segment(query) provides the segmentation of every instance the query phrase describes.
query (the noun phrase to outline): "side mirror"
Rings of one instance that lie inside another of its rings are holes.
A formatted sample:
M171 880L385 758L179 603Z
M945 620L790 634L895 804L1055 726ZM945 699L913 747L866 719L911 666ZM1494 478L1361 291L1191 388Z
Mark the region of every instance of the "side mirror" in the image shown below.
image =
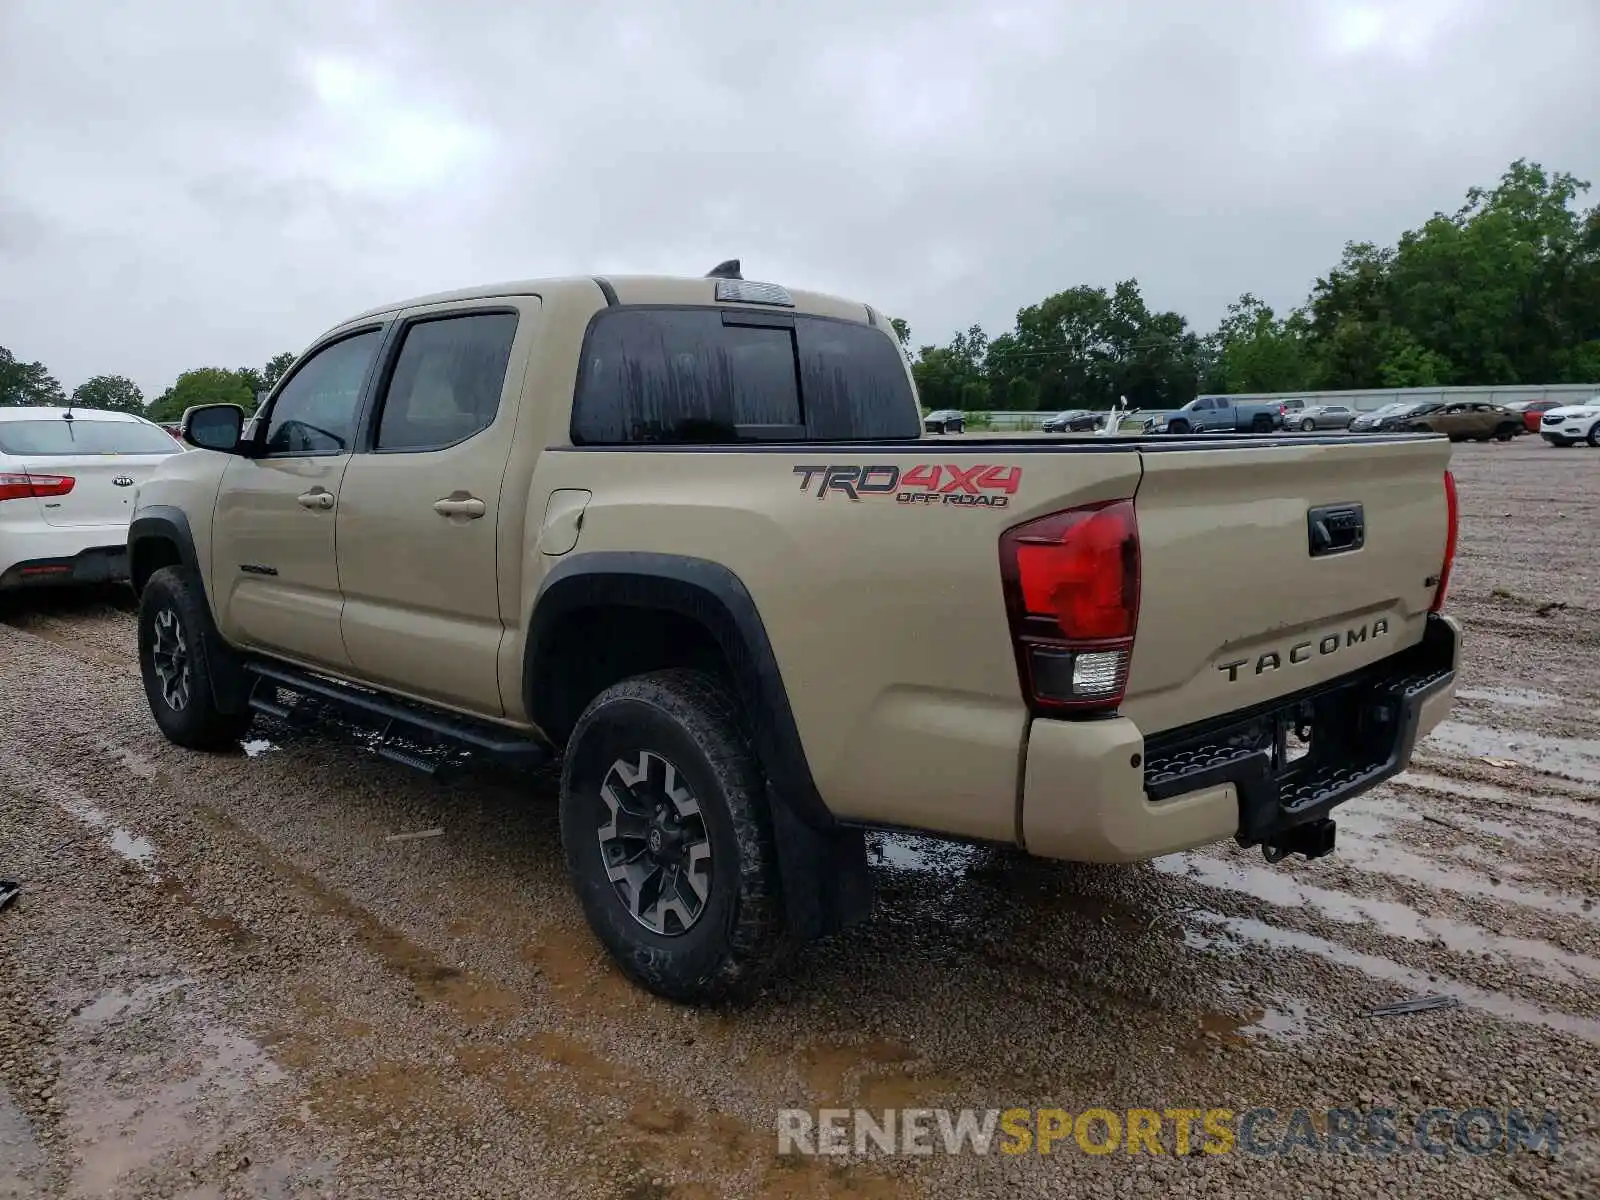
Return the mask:
M183 440L199 448L228 453L238 453L245 417L243 409L234 404L213 404L188 408L181 419L180 432Z

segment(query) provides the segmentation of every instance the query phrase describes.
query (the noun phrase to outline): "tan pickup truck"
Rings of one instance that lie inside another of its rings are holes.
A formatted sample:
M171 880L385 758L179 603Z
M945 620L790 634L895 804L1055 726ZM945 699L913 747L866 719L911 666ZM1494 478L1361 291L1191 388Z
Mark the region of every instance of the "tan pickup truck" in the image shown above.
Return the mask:
M1333 807L1395 773L1451 703L1460 635L1442 609L1455 543L1456 511L1445 438L1418 436L923 437L911 375L883 314L864 304L747 280L727 263L705 278L574 278L472 289L375 309L328 332L297 360L243 437L238 408L212 405L185 414L182 436L201 450L172 457L141 487L128 539L144 678L154 719L170 740L196 749L233 747L257 711L286 717L327 703L380 724L388 757L429 767L428 743L521 762L561 759L560 826L570 875L596 933L635 981L683 1001L716 998L755 977L783 943L836 931L871 912L864 829L888 827L1006 844L1057 860L1134 861L1222 839L1315 858L1334 846Z

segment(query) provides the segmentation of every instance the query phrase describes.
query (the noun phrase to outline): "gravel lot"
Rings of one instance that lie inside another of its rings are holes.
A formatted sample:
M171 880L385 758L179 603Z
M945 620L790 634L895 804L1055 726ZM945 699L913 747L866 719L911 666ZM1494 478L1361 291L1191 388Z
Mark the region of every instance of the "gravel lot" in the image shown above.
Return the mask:
M0 1196L296 1196L886 1197L1004 1195L1592 1196L1600 1192L1600 722L1599 456L1519 442L1457 448L1465 530L1451 605L1470 633L1459 708L1403 778L1341 810L1340 851L1324 861L1274 866L1229 844L1129 869L1076 868L906 837L882 840L877 919L850 938L811 946L751 1009L685 1012L634 991L603 960L564 882L548 779L489 774L441 784L377 759L355 730L263 726L236 756L196 756L167 745L152 726L138 680L129 604L115 593L10 602L0 624L0 873L25 889L0 915ZM824 1160L777 1156L775 1110L829 1106L1256 1108L1554 1108L1562 1118L1560 1154L1215 1156L1050 1154ZM1461 1007L1385 1019L1366 1015L1374 1005L1434 993L1455 995ZM385 835L437 826L444 836L392 844Z

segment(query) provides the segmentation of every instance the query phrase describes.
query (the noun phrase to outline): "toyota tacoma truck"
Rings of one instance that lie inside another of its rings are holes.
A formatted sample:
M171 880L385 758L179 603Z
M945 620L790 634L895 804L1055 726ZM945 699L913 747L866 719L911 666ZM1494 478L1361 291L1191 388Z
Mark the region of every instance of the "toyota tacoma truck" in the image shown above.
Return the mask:
M846 928L872 911L865 831L882 828L1009 845L1049 859L1129 863L1228 838L1277 858L1332 850L1335 806L1397 772L1452 702L1460 634L1443 608L1457 533L1447 439L1412 435L989 437L925 440L909 367L882 312L866 304L749 280L730 262L703 278L570 278L464 290L371 310L327 332L297 359L245 434L239 408L205 405L184 414L181 434L196 450L168 458L140 488L128 540L144 686L159 730L184 748L233 749L254 717L341 711L375 723L385 756L427 768L433 746L560 769L559 814L565 864L593 931L631 979L663 996L698 1003L743 990L786 945Z

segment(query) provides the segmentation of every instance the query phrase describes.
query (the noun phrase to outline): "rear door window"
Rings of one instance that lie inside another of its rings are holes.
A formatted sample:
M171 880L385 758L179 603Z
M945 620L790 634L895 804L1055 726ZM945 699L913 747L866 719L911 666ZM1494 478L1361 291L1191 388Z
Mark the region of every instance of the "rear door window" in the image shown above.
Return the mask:
M484 313L422 321L407 329L379 418L376 447L380 451L420 451L440 449L465 440L490 427L498 413L518 317L513 313Z
M572 435L575 444L681 443L694 444L782 440L838 440L918 437L922 424L900 352L889 336L871 327L822 318L731 309L669 308L622 308L600 314L586 338L574 408Z
M178 453L183 447L159 427L130 421L122 422L54 418L45 420L9 421L0 422L0 451L14 455L36 457L82 455L142 455Z

